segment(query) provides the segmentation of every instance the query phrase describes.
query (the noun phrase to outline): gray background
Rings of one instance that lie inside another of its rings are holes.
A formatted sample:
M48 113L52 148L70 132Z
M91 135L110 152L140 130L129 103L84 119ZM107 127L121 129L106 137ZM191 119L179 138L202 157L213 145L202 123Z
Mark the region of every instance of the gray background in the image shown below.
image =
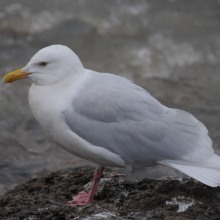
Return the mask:
M77 1L63 0L37 0L33 1L25 0L16 1L0 0L0 73L1 79L6 73L23 67L40 48L53 44L63 44L68 46L76 52L83 63L84 67L98 71L109 72L123 76L130 79L150 92L155 97L165 105L186 110L193 114L208 127L216 153L220 155L219 149L220 137L219 133L220 99L219 91L220 83L220 0L126 0L81 0ZM88 162L75 157L56 146L44 133L31 114L28 104L28 91L31 84L27 79L6 85L0 85L0 195L17 184L34 176L39 176L60 169L70 169L90 164ZM146 170L144 174L150 177L159 177L165 175L182 175L172 170L159 167Z

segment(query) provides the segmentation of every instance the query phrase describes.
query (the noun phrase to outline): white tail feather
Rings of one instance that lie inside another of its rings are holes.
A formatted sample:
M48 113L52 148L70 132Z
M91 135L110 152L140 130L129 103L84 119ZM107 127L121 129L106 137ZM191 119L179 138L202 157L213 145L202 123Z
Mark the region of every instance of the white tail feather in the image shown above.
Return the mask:
M159 164L170 167L176 169L193 178L209 186L214 187L220 186L220 158L218 155L214 154L212 157L205 161L196 164L190 163L188 161L188 165L185 161L163 161L159 162Z

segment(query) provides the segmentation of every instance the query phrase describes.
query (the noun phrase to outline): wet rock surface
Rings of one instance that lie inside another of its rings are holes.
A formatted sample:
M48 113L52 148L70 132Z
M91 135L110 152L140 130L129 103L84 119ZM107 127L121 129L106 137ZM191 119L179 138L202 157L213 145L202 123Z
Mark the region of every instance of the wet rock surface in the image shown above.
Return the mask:
M65 44L75 51L80 58L85 68L118 74L130 79L147 90L161 102L169 107L179 108L190 112L207 126L215 151L219 155L220 133L220 95L219 91L220 83L220 76L219 72L220 66L220 0L196 0L192 1L180 0L144 0L136 1L130 0L126 1L116 0L107 1L99 0L94 1L88 0L73 1L65 0L53 0L49 1L41 0L34 1L22 0L0 0L0 77L11 71L23 67L36 52L43 47L53 44ZM23 80L7 85L0 85L0 195L23 181L65 168L86 166L90 163L73 156L58 147L47 137L33 117L28 106L28 92L31 82ZM168 168L157 167L148 169L137 176L142 177L146 176L156 178L166 175L181 176L181 174Z
M184 179L182 180L169 177L158 180L148 179L146 178L140 181L135 178L113 172L108 169L104 171L94 203L83 206L71 207L66 206L65 203L70 200L80 191L84 191L89 192L94 174L94 168L84 168L71 171L60 171L49 174L40 178L34 178L17 186L12 190L6 193L0 200L0 219L20 220L41 219L59 220L82 219L134 219L138 220L151 219L183 220L184 219L220 219L220 210L219 206L220 198L220 189L206 186L192 179Z

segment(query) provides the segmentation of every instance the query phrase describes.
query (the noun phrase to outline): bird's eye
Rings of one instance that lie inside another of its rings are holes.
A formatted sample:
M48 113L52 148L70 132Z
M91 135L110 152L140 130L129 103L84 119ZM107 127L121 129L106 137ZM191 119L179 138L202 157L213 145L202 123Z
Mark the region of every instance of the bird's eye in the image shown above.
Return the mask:
M42 62L39 64L43 67L47 66L47 63L46 62Z

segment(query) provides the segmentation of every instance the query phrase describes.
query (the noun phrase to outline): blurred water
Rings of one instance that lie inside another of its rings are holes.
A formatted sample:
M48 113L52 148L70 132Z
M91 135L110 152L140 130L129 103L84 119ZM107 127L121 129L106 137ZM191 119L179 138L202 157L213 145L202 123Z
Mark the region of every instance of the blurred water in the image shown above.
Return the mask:
M128 78L145 88L165 105L186 110L192 113L208 127L214 148L219 152L220 137L219 133L220 99L219 95L220 79L220 1L216 0L211 1L201 0L188 1L184 0L141 0L137 1L131 0L126 1L118 0L107 1L97 0L92 1L88 0L72 1L67 0L35 1L22 0L18 1L12 0L0 0L0 77L13 70L23 67L40 48L53 44L63 44L68 46L77 53L86 68L118 74ZM0 195L17 184L33 176L42 175L53 170L81 166L89 163L67 153L53 144L40 128L30 112L27 100L28 91L31 83L25 80L6 85L0 85ZM146 171L148 176L157 177L164 175L176 175L177 173L164 168L157 168Z

